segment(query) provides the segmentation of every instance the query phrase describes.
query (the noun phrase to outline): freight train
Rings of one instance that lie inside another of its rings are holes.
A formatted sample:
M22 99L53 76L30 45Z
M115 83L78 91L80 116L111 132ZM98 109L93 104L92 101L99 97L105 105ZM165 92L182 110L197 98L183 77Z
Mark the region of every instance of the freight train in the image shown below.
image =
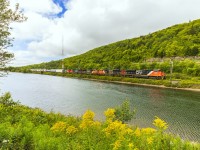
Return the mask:
M70 74L84 74L93 75L110 76L117 76L133 78L145 78L160 79L164 79L166 78L166 74L162 71L158 69L159 70L146 70L148 69L140 70L122 70L118 69L110 70L87 70L75 69L77 70L68 69L64 70L66 69L31 69L32 72L56 72Z

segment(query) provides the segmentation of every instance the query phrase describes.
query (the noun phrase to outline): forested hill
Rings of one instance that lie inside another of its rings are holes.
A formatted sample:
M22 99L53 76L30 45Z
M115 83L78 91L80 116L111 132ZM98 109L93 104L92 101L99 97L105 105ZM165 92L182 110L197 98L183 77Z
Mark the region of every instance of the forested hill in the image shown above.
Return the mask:
M123 69L132 69L136 67L136 63L146 63L153 59L154 60L159 60L160 58L164 59L169 58L181 57L183 58L193 56L200 56L200 19L192 21L188 22L190 23L185 23L172 26L162 30L143 36L131 39L128 39L107 45L96 48L87 52L86 53L69 58L64 59L65 68L70 69L112 69L116 68ZM27 67L29 68L61 68L61 61L51 61L53 62L38 64L40 65L33 65Z

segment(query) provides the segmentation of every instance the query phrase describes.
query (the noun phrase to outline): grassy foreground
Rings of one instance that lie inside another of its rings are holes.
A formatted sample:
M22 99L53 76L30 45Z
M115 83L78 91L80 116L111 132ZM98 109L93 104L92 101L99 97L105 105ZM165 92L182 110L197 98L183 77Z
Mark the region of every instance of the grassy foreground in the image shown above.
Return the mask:
M34 150L86 150L90 149L101 150L154 150L197 150L200 148L200 144L182 140L176 136L164 133L168 126L166 122L157 117L153 122L155 128L139 128L125 124L123 119L129 119L129 115L123 113L124 111L120 114L119 109L108 108L104 113L107 119L103 122L101 122L94 120L95 113L88 109L82 117L67 116L57 113L47 113L37 108L30 108L13 101L9 93L7 93L0 97L0 149L21 150L21 149ZM127 108L125 111L131 112Z

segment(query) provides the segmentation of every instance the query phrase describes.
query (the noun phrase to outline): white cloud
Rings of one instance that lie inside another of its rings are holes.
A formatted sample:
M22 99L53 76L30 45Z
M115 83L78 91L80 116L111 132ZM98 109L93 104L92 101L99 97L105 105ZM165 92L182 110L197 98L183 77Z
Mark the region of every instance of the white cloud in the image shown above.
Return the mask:
M42 14L46 14L59 13L61 10L62 9L58 6L54 4L52 0L42 0L38 1L32 0L11 0L11 4L19 3L21 8L26 12L33 12Z
M12 50L18 50L17 53L21 53L20 58L16 58L16 65L19 65L18 61L24 57L34 57L34 61L28 62L26 64L42 62L49 57L53 58L53 57L57 58L60 56L62 47L62 35L64 39L63 45L65 50L66 57L79 54L96 47L120 40L121 40L147 34L167 27L179 23L187 22L191 20L200 18L200 1L196 0L142 0L108 0L71 0L66 3L67 10L62 18L50 18L43 14L49 14L54 15L60 12L61 8L53 3L51 0L43 0L37 3L33 0L14 0L11 2L19 2L24 11L25 15L28 17L28 21L20 24L14 24L13 36L16 38L15 46ZM20 47L21 44L27 46Z
M15 54L15 59L11 62L8 64L11 66L15 66L15 63L17 63L17 66L23 66L28 64L39 63L40 63L41 60L33 54L31 53L33 52L27 51L21 50L23 51L10 51Z
M33 12L29 12L25 15L28 16L28 20L26 22L22 23L15 23L11 25L14 26L14 30L13 35L17 40L41 40L44 35L47 34L48 28L52 26L53 22L53 20L51 20L37 13Z

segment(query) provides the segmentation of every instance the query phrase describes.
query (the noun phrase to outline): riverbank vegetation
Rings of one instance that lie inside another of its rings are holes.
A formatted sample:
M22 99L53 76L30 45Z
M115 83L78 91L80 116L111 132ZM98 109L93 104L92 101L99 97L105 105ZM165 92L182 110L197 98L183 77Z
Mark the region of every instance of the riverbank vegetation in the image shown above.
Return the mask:
M154 128L140 128L135 125L129 125L123 122L131 119L130 118L134 112L130 111L127 101L123 106L116 109L108 108L104 113L106 120L101 122L94 120L95 113L90 110L87 110L82 117L69 116L65 116L59 113L52 113L54 112L47 113L37 108L31 108L24 106L17 102L14 102L9 93L7 93L0 97L0 149L34 149L55 150L53 149L61 150L72 149L76 150L93 149L105 150L109 149L120 150L149 150L153 149L157 150L159 149L172 150L170 149L196 150L200 147L199 143L196 143L182 140L178 137L171 134L166 134L165 131L168 127L167 123L158 117L155 117L153 122ZM123 116L124 112L128 115Z

